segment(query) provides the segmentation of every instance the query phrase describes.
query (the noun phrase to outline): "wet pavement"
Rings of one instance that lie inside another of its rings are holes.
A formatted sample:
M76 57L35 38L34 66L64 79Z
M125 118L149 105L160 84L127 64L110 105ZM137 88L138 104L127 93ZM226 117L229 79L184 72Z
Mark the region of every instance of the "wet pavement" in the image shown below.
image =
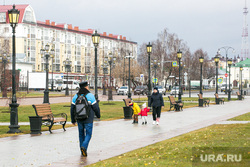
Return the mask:
M152 115L148 116L148 125L141 125L141 119L139 119L139 124L137 125L132 124L132 120L126 120L102 121L94 123L93 135L88 150L88 158L82 158L79 148L78 135L77 127L66 128L68 129L65 133L62 129L54 130L52 134L48 132L44 132L40 135L30 135L30 134L13 137L1 138L0 141L0 147L1 167L19 166L23 166L27 167L32 166L46 166L61 167L65 166L75 167L87 165L137 149L161 141L195 130L212 125L236 116L249 112L250 104L250 98L246 97L246 99L242 101L235 101L227 102L223 105L210 105L210 107L205 107L201 108L197 107L184 109L184 111L178 112L171 111L162 113L160 125L152 125Z

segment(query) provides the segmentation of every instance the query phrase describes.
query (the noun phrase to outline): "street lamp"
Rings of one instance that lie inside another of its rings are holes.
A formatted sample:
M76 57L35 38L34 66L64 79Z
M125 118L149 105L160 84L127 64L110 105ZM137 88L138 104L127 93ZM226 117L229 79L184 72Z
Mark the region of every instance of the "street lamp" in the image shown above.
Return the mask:
M240 86L241 90L240 88L241 94L240 92L241 97L240 95L240 100L242 100L243 91L242 86L242 74L243 68L244 67L240 66L240 74L241 72L240 78L241 76L240 83L241 81Z
M148 45L146 45L148 56L148 106L150 104L151 94L151 81L150 66L150 55L152 51L152 44L150 44L150 41Z
M49 63L49 58L53 57L51 56L54 55L54 49L52 49L49 51L50 46L47 44L46 46L45 44L45 49L41 49L40 51L42 58L43 56L46 61L45 65L46 71L46 87L44 93L44 99L43 103L49 103L49 97L48 82L48 77L49 67L48 69Z
M19 104L17 103L16 92L16 53L15 46L16 48L15 41L15 29L18 23L19 19L19 15L20 11L16 9L14 4L12 10L8 10L8 14L10 26L12 27L12 34L13 32L12 39L12 103L8 105L11 107L10 122L9 131L6 133L19 133L21 132L19 128L20 127L18 124L18 108Z
M154 79L155 77L154 82L154 88L156 85L156 79L157 81L156 76L156 70L158 66L159 68L160 64L160 63L156 61L158 60L154 60L152 64L151 62L151 66L154 68L155 74Z
M226 47L222 47L218 49L219 54L220 52L221 51L219 50L224 49L226 53L226 74L227 72L227 68L228 58L227 60L228 50L231 49L232 49L232 52L235 52L235 49L229 46L224 46ZM225 91L226 95L227 93L227 76L225 79L226 84ZM229 84L230 84L230 83L229 82Z
M231 79L230 72L232 63L232 59L230 59L228 60L229 72L229 86L228 97L228 101L232 100L231 99L231 84L230 77Z
M199 57L199 61L201 66L200 71L200 94L202 95L203 94L202 91L202 66L204 61L204 57L200 56L202 57ZM203 99L200 99L199 97L199 107L203 107Z
M214 59L216 66L216 94L218 94L218 69L219 57L219 53L217 53L217 54L214 58ZM215 97L216 104L219 104L219 99Z
M53 74L53 63L54 59L54 55L55 54L51 55L52 61L52 70L51 68L52 72L52 79L51 90L54 91L54 87ZM52 47L51 51L54 53L55 53L54 49Z
M110 86L108 92L108 100L113 100L112 95L112 88L111 81L112 83L111 79L111 76L112 68L115 64L116 58L116 56L112 55L111 51L106 57L105 55L105 62L108 62L110 66Z
M95 49L95 96L97 103L98 101L98 95L97 80L97 48L99 44L100 40L100 34L96 33L98 32L96 30L94 34L92 34L92 41L94 45Z
M6 74L5 76L6 69L6 65L9 61L10 63L10 56L8 54L4 53L4 54L0 56L0 62L3 64L4 68L4 73L2 85L2 97L7 97L6 81Z
M103 87L103 95L106 95L106 85L105 87L106 83L105 85L106 81L107 65L108 67L107 61L103 61L105 62L101 65L101 67L103 70L104 77L104 81L103 84L104 82Z
M181 91L182 93L181 89L182 91L181 80L181 64L182 52L179 50L177 53L177 57L179 61L179 89L178 100L181 101Z
M132 99L131 98L131 89L130 91L131 87L131 84L130 77L131 79L130 74L130 59L133 58L131 59L135 58L130 54L132 53L129 53L129 56L124 57L129 59L129 72L128 85L128 98Z
M64 60L63 63L65 67L66 70L67 68L67 82L65 91L65 95L68 96L69 94L68 81L69 76L68 78L68 72L70 71L72 63L73 62L68 59L70 58L66 58L65 62Z

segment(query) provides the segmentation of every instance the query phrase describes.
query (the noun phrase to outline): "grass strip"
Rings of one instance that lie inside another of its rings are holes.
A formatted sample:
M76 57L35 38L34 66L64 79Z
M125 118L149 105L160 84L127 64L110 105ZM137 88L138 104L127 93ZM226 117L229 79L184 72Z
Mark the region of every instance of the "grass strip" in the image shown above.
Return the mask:
M182 135L139 149L93 164L88 167L118 166L128 167L135 166L180 166L191 167L194 158L192 155L192 147L207 147L211 148L216 147L249 147L250 129L250 124L232 124L228 125L214 125ZM237 163L222 163L218 166L247 166L250 158L248 152L248 161L241 162ZM207 166L216 166L219 164L211 163ZM219 149L214 151L220 151Z

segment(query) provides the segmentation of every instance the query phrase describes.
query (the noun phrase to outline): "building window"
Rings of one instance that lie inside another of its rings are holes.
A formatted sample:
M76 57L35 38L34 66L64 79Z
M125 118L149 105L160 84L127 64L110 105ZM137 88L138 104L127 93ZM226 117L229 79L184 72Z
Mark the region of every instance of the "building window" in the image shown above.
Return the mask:
M38 70L40 70L40 65L38 65Z

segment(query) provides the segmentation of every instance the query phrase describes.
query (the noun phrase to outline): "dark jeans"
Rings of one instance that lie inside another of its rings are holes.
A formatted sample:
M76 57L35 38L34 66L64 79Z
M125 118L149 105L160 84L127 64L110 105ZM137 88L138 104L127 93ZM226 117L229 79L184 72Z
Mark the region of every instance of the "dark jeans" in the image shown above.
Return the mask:
M82 123L81 121L77 121L79 133L79 141L80 147L84 147L87 151L88 145L89 143L92 135L93 123Z
M161 115L161 106L158 107L153 107L153 121L156 121L156 118L160 118L160 115ZM157 117L156 117L157 116Z

